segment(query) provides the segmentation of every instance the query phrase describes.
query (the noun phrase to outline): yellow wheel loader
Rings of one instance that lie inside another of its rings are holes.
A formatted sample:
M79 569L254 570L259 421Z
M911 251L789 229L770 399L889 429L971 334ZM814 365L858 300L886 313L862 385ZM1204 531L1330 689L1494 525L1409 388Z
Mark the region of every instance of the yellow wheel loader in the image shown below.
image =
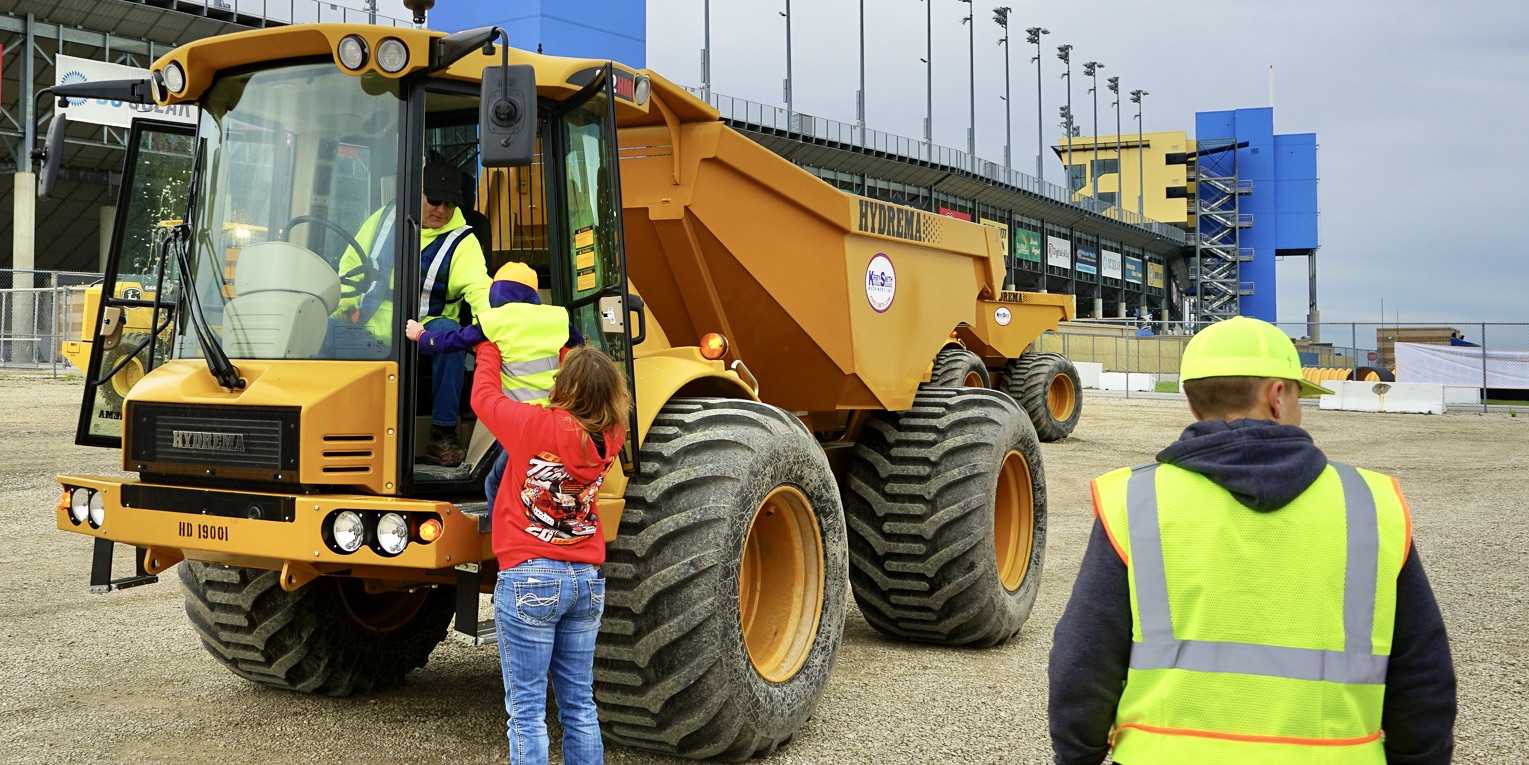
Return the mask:
M529 263L584 336L627 367L635 391L631 446L601 487L609 592L597 654L596 691L604 733L613 742L695 758L747 759L788 741L817 705L835 658L850 593L876 630L905 639L961 646L995 646L1018 633L1034 602L1044 560L1046 493L1034 416L1070 430L1077 399L1020 407L1031 342L1073 313L1071 296L1000 292L1004 257L997 230L837 191L720 122L716 110L650 71L510 49L494 27L453 34L355 25L300 25L214 37L177 48L154 63L148 80L57 86L50 94L194 107L194 127L140 119L132 129L117 225L128 239L167 216L180 219L153 242L154 257L118 242L87 327L88 370L78 442L119 449L128 478L62 475L57 527L94 539L93 591L147 584L177 564L189 618L212 656L238 675L268 686L336 696L385 687L424 664L451 624L471 641L492 639L477 612L496 575L481 484L501 449L465 410L459 434L469 446L461 466L426 465L428 367L404 338L404 321L421 315L421 163L446 160L470 175L490 273L509 259ZM119 392L108 342L114 320L138 311L163 341ZM185 190L172 216L141 209L173 175ZM54 129L43 151L42 193L49 193L63 132ZM112 571L115 545L135 550L135 571ZM346 294L392 312L338 310Z

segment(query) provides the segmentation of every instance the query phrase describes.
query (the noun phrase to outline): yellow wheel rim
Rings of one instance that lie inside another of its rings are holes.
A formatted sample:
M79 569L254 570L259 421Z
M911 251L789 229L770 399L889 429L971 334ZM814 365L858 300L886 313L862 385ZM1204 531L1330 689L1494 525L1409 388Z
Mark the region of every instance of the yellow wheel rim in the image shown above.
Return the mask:
M114 391L120 397L125 397L128 393L144 376L144 367L136 355L129 361L111 378L110 383ZM105 362L114 366L115 362ZM109 370L111 366L105 366L104 369Z
M1049 384L1047 394L1048 407L1053 419L1064 422L1072 416L1076 404L1077 392L1071 378L1065 374L1056 374Z
M1016 591L1027 575L1033 544L1034 520L1033 484L1027 462L1019 452L1011 451L1006 454L999 473L994 512L994 535L999 575L1005 589L1011 592Z
M977 371L973 370L966 374L964 382L964 387L973 388L980 388L985 387L981 376Z
M755 670L765 680L779 684L793 677L805 662L816 634L823 601L824 569L821 534L807 498L795 487L780 487L769 493L756 512L746 539L740 573L740 620L746 647Z

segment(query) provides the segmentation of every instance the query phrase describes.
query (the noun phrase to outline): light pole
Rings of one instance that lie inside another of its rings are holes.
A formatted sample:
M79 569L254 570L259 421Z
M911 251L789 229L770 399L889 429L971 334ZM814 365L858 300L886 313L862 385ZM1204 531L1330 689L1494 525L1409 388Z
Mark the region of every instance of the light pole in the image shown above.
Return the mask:
M703 44L702 67L702 84L703 100L709 100L712 86L710 50L710 27L709 0L703 0Z
M1049 34L1049 30L1041 27L1031 27L1026 30L1028 43L1036 45L1037 49L1037 55L1031 59L1037 66L1037 140L1038 148L1036 158L1036 175L1039 181L1044 181L1044 154L1043 95L1041 65L1042 54L1041 47L1041 35Z
M857 121L859 126L863 131L865 124L866 105L865 80L865 15L864 0L860 0L859 7L859 45L860 59L859 73L860 77L859 88L857 92Z
M791 21L790 0L785 0L785 10L779 13L786 19L786 77L784 85L784 96L788 117L788 121L793 112L791 36Z
M973 0L957 0L969 5L968 14L961 22L969 27L969 89L970 123L968 134L968 154L974 162L976 158L975 137L975 50L974 34L975 30Z
M926 55L922 60L926 65L926 115L924 135L925 143L932 143L932 6L933 0L923 0L926 5Z
M1075 191L1072 181L1072 134L1071 127L1073 120L1071 105L1072 84L1070 77L1070 53L1073 48L1069 43L1057 47L1057 56L1066 66L1066 70L1061 77L1067 81L1067 101L1064 116L1068 126L1068 131L1066 135L1066 155L1065 182L1070 202Z
M1144 218L1144 122L1142 118L1143 98L1150 94L1144 90L1139 89L1131 91L1131 101L1139 106L1136 118L1138 122L1139 134L1138 142L1139 176L1138 215Z
M1121 124L1119 90L1119 76L1107 78L1107 86L1114 96L1112 106L1115 110L1117 119L1117 173L1117 186L1116 207L1120 207L1120 202L1123 195L1123 186L1121 182L1123 175L1121 170L1123 159L1121 136Z
M1105 65L1094 61L1084 63L1084 74L1091 79L1091 85L1088 91L1093 97L1093 155L1089 175L1092 181L1092 197L1097 201L1098 195L1098 147L1099 139L1097 105L1098 98L1097 89L1097 70Z
M998 44L1004 47L1004 57L1005 89L1004 94L1006 137L1004 158L1006 168L1012 171L1012 105L1010 99L1010 51L1008 29L1008 18L1013 8L1007 7L993 8L995 22L1003 29L1003 36L998 40Z

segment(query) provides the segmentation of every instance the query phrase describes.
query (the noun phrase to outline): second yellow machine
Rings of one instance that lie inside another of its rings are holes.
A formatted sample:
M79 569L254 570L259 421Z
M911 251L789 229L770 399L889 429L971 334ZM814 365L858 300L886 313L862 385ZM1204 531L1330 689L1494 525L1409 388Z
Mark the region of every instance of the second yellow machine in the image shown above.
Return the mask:
M268 686L336 696L388 686L425 663L452 623L473 640L491 639L478 624L479 599L494 577L481 484L500 447L464 412L465 462L453 468L422 464L430 413L419 401L425 372L402 324L420 312L421 165L428 158L450 162L473 178L490 271L513 259L539 270L546 302L565 307L582 334L628 367L635 388L634 445L605 479L599 501L608 541L608 597L595 670L601 722L610 741L689 757L746 759L787 742L816 706L835 658L849 596L876 630L908 640L991 647L1014 637L1031 612L1044 560L1046 497L1039 442L1067 436L1079 416L1076 372L1059 356L1026 352L1034 339L1071 315L1071 296L1001 292L1004 256L997 230L837 191L723 124L710 106L648 71L507 49L494 28L453 34L363 26L301 25L211 38L175 49L155 63L149 80L59 87L54 94L195 106L195 126L141 119L132 128L111 260L84 337L70 347L89 371L78 441L120 449L126 477L62 475L57 527L94 539L93 589L103 592L148 582L178 565L189 618L212 656L238 675ZM342 291L393 304L391 323L356 323L335 316ZM62 118L45 147L44 193L62 145ZM112 572L115 545L136 550L136 571ZM379 221L369 247L355 240L368 219ZM360 268L339 267L348 250L365 254Z

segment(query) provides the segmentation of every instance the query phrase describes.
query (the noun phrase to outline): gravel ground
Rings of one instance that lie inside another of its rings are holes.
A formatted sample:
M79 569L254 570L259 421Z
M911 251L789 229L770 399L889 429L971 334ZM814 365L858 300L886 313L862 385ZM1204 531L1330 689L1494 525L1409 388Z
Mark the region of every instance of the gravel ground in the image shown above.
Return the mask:
M491 763L504 762L503 708L496 652L448 641L401 689L352 699L313 698L265 689L235 678L205 653L184 616L180 588L173 575L154 585L99 597L86 591L91 547L86 538L54 529L57 472L113 474L119 464L117 452L72 445L80 383L13 374L0 376L0 513L16 542L0 548L0 759L13 763ZM769 763L1037 763L1049 761L1045 719L1045 663L1052 629L1068 597L1091 522L1087 479L1112 468L1146 461L1187 422L1183 402L1090 397L1075 437L1043 448L1051 502L1046 577L1033 616L1018 637L997 650L954 650L892 642L871 631L851 605L837 666L814 718ZM1529 552L1529 524L1514 520L1529 502L1529 418L1500 413L1426 416L1350 414L1307 409L1305 423L1332 457L1399 476L1414 511L1415 534L1452 635L1460 689L1457 763L1516 762L1529 716ZM682 762L612 745L606 756L615 765Z

